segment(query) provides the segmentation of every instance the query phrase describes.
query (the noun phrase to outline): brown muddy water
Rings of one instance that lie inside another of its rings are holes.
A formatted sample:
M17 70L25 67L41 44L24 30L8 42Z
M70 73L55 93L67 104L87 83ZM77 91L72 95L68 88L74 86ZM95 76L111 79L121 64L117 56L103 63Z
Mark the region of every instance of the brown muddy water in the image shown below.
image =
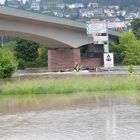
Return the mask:
M0 97L0 140L140 140L140 100L135 100L131 98L113 97L103 97L79 96L72 96L66 97L62 95L52 97L52 96L41 95L15 96L4 95Z

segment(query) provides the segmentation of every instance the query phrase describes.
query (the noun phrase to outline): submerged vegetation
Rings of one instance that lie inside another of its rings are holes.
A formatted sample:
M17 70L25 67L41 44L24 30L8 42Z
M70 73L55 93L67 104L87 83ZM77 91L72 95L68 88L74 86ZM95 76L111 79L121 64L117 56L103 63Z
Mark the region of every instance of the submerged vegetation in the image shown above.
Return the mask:
M95 77L89 77L91 78L86 77L82 77L54 79L15 79L17 80L10 79L10 81L6 80L1 80L0 83L0 113L12 113L30 110L32 111L34 110L36 111L42 109L48 110L53 109L60 109L66 107L78 106L85 105L91 103L95 103L99 104L106 103L111 99L119 99L120 101L120 97L121 95L121 99L128 100L131 102L140 104L140 77L132 73L128 76L124 76L120 77L115 76Z
M115 76L109 77L93 77L87 78L83 77L79 78L75 78L55 79L26 79L22 80L20 79L13 81L12 82L8 81L1 82L0 87L0 94L11 94L9 95L18 94L68 94L75 93L73 94L80 93L89 93L93 95L98 95L115 94L117 91L117 93L126 94L133 94L133 92L137 92L137 94L140 90L140 78L139 76L135 76L131 75L133 76L125 76L119 77Z

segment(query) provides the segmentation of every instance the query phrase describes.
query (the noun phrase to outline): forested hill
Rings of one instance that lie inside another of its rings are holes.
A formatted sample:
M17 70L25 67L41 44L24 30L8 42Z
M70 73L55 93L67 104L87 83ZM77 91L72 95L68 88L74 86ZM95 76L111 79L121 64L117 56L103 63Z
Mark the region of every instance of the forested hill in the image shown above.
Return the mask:
M92 2L96 2L100 3L104 5L120 5L122 7L126 7L135 6L140 7L140 0L64 0L64 2L69 3L81 2L85 3Z

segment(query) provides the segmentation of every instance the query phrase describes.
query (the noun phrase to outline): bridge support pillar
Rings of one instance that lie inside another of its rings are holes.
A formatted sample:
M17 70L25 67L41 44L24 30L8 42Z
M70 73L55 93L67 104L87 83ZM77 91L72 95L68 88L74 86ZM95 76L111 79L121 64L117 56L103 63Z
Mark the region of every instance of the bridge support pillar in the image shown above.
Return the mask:
M80 50L79 48L77 49L68 48L65 48L61 49L49 49L48 52L48 71L59 71L63 70L61 71L68 69L73 69L75 64L76 63L81 64Z

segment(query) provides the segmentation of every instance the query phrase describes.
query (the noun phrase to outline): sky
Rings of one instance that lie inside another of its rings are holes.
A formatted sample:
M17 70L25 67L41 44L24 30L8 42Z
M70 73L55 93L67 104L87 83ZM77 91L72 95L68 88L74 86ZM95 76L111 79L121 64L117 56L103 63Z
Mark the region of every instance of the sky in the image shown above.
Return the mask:
M1 5L3 3L4 3L5 0L0 0Z

